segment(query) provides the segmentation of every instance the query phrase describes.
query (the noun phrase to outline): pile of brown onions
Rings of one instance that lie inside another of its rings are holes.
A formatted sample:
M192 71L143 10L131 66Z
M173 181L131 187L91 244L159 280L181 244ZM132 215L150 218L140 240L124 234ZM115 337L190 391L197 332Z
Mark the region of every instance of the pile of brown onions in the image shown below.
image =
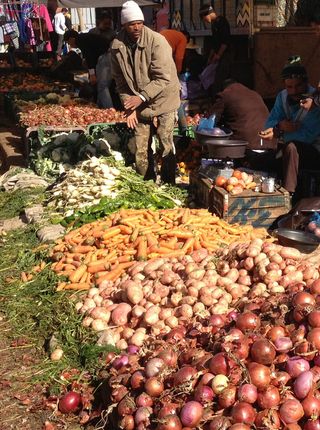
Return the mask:
M38 106L34 109L27 112L22 112L20 115L20 121L22 125L27 127L46 126L86 126L95 123L107 123L124 122L124 116L122 112L119 112L112 108L108 109L100 109L86 105L63 106L54 104L52 105Z
M231 245L223 251L218 262L204 248L182 257L176 258L160 258L145 262L139 262L132 266L122 278L114 282L107 281L100 284L99 288L91 288L85 298L76 304L77 310L85 315L83 325L103 334L103 342L114 345L123 350L129 345L142 346L149 336L154 337L167 334L171 330L180 325L184 326L191 321L195 323L211 316L212 322L217 328L224 325L222 316L230 313L231 318L235 318L237 314L233 306L240 299L253 299L291 291L299 291L319 278L319 269L310 263L303 262L301 252L259 239L254 239L249 243ZM276 341L275 346L284 352L292 346L284 334L282 339ZM252 321L251 329L255 329L255 321ZM317 319L317 314L311 316Z
M241 300L236 312L200 319L195 323L191 321L173 329L163 337L152 339L143 349L131 345L120 355L109 354L107 358L109 377L107 383L110 390L110 402L116 406L109 418L115 428L144 430L148 429L165 430L176 430L201 428L207 430L245 430L253 428L267 430L285 429L290 430L312 430L320 428L320 313L317 309L319 300L320 280L315 280L303 288L301 283L292 284L287 294L271 295L268 299L258 298L249 301Z

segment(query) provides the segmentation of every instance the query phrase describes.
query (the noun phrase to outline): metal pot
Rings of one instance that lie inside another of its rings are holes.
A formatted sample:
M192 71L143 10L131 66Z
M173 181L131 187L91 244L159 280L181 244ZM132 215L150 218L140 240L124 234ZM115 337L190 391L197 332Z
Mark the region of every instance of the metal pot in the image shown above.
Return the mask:
M200 132L195 132L197 141L202 145L207 146L208 149L209 157L223 159L227 158L234 159L244 158L246 149L248 142L239 140L230 140L227 138L217 138L207 135L203 134Z
M320 244L320 239L315 236L314 234L306 232L301 231L282 228L279 228L272 233L278 238L280 245L292 247L297 249L304 253L310 253L314 251Z

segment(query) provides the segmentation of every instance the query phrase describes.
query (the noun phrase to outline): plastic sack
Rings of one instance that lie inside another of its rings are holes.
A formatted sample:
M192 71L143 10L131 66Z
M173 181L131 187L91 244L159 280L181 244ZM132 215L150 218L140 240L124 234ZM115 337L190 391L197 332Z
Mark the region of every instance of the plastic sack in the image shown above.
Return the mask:
M202 85L205 90L208 90L210 86L214 83L215 79L216 71L218 64L218 62L210 64L203 70L203 71L200 75L200 80Z
M208 118L201 118L199 124L197 128L197 131L205 131L203 130L209 131L214 129L215 127L216 117L215 113Z

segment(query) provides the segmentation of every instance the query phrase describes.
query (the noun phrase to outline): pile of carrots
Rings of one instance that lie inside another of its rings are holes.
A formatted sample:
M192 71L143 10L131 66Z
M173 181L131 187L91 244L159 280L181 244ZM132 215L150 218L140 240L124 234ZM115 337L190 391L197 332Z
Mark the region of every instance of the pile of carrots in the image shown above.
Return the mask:
M189 254L198 249L204 248L213 253L222 246L238 240L249 240L253 238L264 238L268 235L265 229L255 229L251 226L230 225L226 222L211 214L206 210L174 209L157 211L145 210L121 210L105 219L88 224L70 232L56 243L51 255L53 260L52 269L60 275L66 277L67 281L58 284L58 290L68 289L73 290L86 290L95 285L99 286L103 281L115 281L136 261L164 257L178 257Z

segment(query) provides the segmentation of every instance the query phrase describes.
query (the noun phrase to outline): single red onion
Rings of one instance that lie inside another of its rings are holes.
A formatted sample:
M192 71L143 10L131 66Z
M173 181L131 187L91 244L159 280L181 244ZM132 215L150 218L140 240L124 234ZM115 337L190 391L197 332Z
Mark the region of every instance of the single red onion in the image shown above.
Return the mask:
M294 393L297 398L301 400L305 398L310 392L313 386L313 375L311 371L305 371L298 376L294 383Z
M134 419L136 425L142 424L146 425L144 426L146 427L150 425L150 419L149 419L153 411L151 407L139 407L135 413Z
M163 360L157 357L151 359L146 363L145 367L145 371L146 375L148 378L158 376L165 366L165 364Z
M194 401L190 401L185 404L182 408L180 415L181 423L182 421L183 426L188 427L197 427L201 420L203 413L203 406L198 402Z
M79 393L72 391L68 391L64 396L60 398L59 402L58 407L61 412L66 414L69 413L75 412L78 408L81 402L81 396Z
M279 337L279 338L275 340L274 344L277 351L277 352L286 353L290 351L292 349L293 345L292 340L288 337Z
M246 402L252 404L256 402L258 395L258 391L256 386L252 384L242 384L238 389L237 396L238 394L238 400L244 402Z
M115 358L115 359L112 364L113 367L117 370L118 370L122 367L126 366L128 364L129 360L128 356L126 355L122 355L119 357Z
M231 413L232 418L235 424L236 423L253 424L255 420L256 414L255 410L254 409L249 403L244 402L240 402L233 406Z
M308 361L298 356L294 356L294 357L289 358L286 365L286 370L292 378L297 378L302 372L310 370L310 365Z
M227 317L230 321L235 321L237 319L238 313L236 310L234 310L230 312Z
M213 401L214 395L213 389L206 385L198 385L194 392L194 400L204 405L209 403Z
M294 399L289 399L285 401L284 401L279 410L281 420L286 424L296 423L297 422L304 416L304 412L303 408L301 404L298 400Z
M320 421L319 419L313 420L314 419L310 419L308 420L307 420L303 427L303 430L320 430Z
M138 353L139 351L139 347L134 345L129 345L127 349L128 354L132 354L133 355Z
M226 323L225 320L225 316L223 315L217 314L213 314L209 319L209 325L215 327L220 328L224 327Z

